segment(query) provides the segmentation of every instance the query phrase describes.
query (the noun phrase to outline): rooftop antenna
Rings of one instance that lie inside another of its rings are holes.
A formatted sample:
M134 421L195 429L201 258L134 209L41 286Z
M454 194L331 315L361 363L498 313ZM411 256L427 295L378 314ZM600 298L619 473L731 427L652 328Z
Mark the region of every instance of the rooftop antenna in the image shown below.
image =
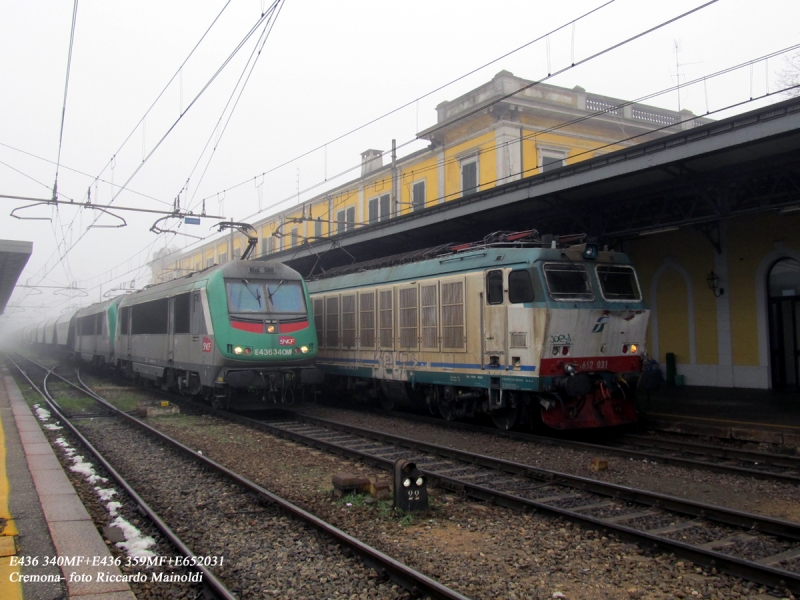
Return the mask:
M678 100L678 114L681 110L680 89L680 79L681 75L680 68L683 66L695 64L699 64L699 62L683 63L679 62L680 42L679 40L674 39L675 56L676 66L676 85Z

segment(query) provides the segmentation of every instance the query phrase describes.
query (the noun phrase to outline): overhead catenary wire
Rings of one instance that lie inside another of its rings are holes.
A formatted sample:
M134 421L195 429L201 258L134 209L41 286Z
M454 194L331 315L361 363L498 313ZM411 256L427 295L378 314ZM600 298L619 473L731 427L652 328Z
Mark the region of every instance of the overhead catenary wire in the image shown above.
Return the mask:
M719 0L710 0L703 4L695 7L648 29L627 38L576 62L572 63L541 78L521 87L514 91L496 98L490 103L482 104L478 107L466 112L455 119L439 126L429 129L428 133L433 133L446 126L448 127L477 113L481 112L494 105L568 71L578 67L626 45L664 27L699 11L717 2ZM360 164L346 169L327 179L331 180L340 177L361 168ZM270 205L266 209L273 209L295 198L297 194L294 194ZM327 182L321 181L304 189L301 193L306 193L323 185ZM219 193L225 193L253 180L250 178ZM416 142L416 138L398 145L397 150ZM247 216L242 220L247 220L260 213L254 213Z
M559 31L574 24L613 3L616 0L609 0L572 20L551 30L516 48L503 54L480 66L444 84L437 87L414 99L405 103L338 136L299 155L265 171L254 177L262 177L276 171L329 145L347 137L412 105L490 66ZM202 200L212 199L218 194L233 190L252 181L253 177L248 179L207 197Z
M73 12L67 62L61 118L55 177L52 193L54 199L57 199L58 193L58 179L59 171L58 167L60 163L61 154L63 142L63 136L66 113L66 108L68 92L73 49L77 15L78 4L78 0L74 0Z
M59 164L59 168L65 170L93 179L92 184L96 184L97 182L114 186L113 182L95 176L63 164ZM55 166L56 162L2 142L0 142L1 146L41 161L51 163ZM132 194L166 205L172 205L172 201L165 201L132 189L130 187L126 190ZM0 161L1 164L28 178L41 184L49 190L49 186L37 181L31 177L4 162ZM69 196L63 196L69 199Z
M240 75L239 79L233 89L230 96L221 113L219 118L188 177L187 182L191 179L204 154L219 128L221 123L227 111L227 118L224 125L218 135L200 178L195 187L196 192L205 176L213 158L247 84L254 70L258 60L283 6L283 0L276 0L263 14L275 15L265 23L264 29ZM233 106L229 112L228 109L233 101ZM195 198L193 195L190 202Z
M147 116L163 95L214 26L232 1L228 0L198 41L184 60L176 72L170 79L137 124L124 140L117 151L112 156L103 168L98 176L96 176L93 182L94 183L100 179L100 175L110 166L113 170L116 156L125 146ZM75 242L71 244L67 252L60 256L59 262L65 259L72 248L82 240L88 230L88 227ZM74 216L66 232L70 234L77 218L80 216L80 212ZM120 188L113 196L110 203L112 203L124 188ZM65 243L66 238L64 233L60 241L57 238L57 244ZM42 275L42 278L46 277L49 273L58 263ZM102 215L102 213L93 220L92 224L96 223ZM73 33L74 29L75 15L73 15ZM77 11L77 0L75 0L75 6ZM63 134L63 121L62 123L62 136ZM70 56L72 43L71 41L70 50ZM139 168L145 163L143 161ZM54 188L54 199L55 197L55 186ZM182 111L182 115L187 111ZM130 178L126 183L130 182Z
M179 123L238 53L268 17L268 14L261 14L255 23L226 58L178 117L166 131L140 164L135 168L133 172L105 206L110 206L127 187L130 182L138 173ZM71 251L86 236L91 226L83 230L81 234L65 251L54 265L43 274L42 278L48 275ZM93 226L102 215L102 212L92 222Z

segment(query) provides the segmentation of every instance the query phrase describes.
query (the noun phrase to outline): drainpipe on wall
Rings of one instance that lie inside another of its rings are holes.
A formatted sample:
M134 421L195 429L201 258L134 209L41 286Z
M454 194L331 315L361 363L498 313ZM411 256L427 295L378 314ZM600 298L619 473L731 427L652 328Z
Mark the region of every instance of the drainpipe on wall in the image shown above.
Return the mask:
M391 191L393 199L394 208L393 212L395 216L399 216L399 210L400 202L397 191L397 178L396 155L396 140L392 139L391 169L392 181Z

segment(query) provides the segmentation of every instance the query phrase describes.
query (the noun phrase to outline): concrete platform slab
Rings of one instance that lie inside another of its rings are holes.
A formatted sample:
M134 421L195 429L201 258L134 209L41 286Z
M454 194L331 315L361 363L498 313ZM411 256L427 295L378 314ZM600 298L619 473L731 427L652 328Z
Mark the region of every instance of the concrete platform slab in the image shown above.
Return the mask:
M59 470L59 471L63 470L61 464L53 453L48 454L36 454L27 456L27 461L30 469L37 471Z
M19 431L20 438L23 444L30 444L47 443L47 440L40 429L35 431Z
M125 583L111 582L97 582L97 573L106 573L116 575L122 574L117 567L92 564L94 558L110 557L107 546L99 536L96 528L92 522L86 521L72 521L68 522L48 522L53 541L58 555L69 557L86 557L88 563L76 566L62 566L70 596L91 593L100 593L129 590L129 586Z
M20 433L24 431L36 431L41 433L41 429L38 422L35 418L31 417L27 418L21 417L23 418L17 417L17 428Z
M113 592L97 594L91 594L79 596L74 596L72 597L88 600L137 600L131 591L126 592Z
M73 494L69 495L60 494L56 495L45 494L41 494L40 499L43 510L48 517L48 521L75 521L80 520L91 521L91 518L83 504L77 496Z
M26 456L33 455L41 455L52 454L52 448L49 443L45 442L43 443L29 444L24 447L24 451Z
M35 486L39 495L54 495L58 494L71 495L75 494L74 488L63 471L31 471Z

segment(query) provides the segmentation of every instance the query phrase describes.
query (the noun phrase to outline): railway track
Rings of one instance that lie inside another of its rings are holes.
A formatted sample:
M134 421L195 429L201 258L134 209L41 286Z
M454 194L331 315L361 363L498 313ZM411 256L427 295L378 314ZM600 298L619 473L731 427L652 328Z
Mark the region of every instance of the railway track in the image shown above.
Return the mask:
M564 517L585 527L613 533L623 539L689 559L696 563L782 590L800 591L800 524L696 502L470 453L302 415L293 420L263 422L215 411L216 415L329 452L333 452L389 470L398 458L413 460L425 475L440 486L473 498L516 509L538 511Z
M168 446L170 452L175 452L181 458L175 458L212 471L240 489L243 496L254 496L276 508L276 512L289 515L297 522L331 540L380 574L384 574L415 597L462 600L466 597L334 527L302 509L208 458L201 455L129 414L119 410L92 390L81 381L76 385L45 367L37 366L48 373L44 377L45 382L50 377L56 377L73 389L81 391L101 406L102 410L90 414L106 415L111 414L122 423L135 426L140 436L149 439L136 444L140 452L155 440L160 447ZM67 417L60 409L56 400L49 395L46 383L40 392L57 415L128 492L180 551L187 556L193 556L191 548L171 530L166 519L159 516L123 478ZM212 587L216 598L237 598L210 569L202 567L204 578ZM26 373L12 359L13 363L35 389L40 390ZM250 514L253 510L238 510L237 513ZM259 535L257 528L249 527L255 536ZM308 545L314 547L313 539Z
M652 436L628 434L599 442L590 442L504 430L456 421L448 421L411 413L391 413L398 418L427 424L436 427L448 427L462 431L481 433L497 437L535 444L575 449L596 455L601 453L686 468L706 470L712 472L774 481L796 485L800 483L800 456L789 455L747 450L675 439L659 438ZM387 416L386 411L365 409L378 415Z

